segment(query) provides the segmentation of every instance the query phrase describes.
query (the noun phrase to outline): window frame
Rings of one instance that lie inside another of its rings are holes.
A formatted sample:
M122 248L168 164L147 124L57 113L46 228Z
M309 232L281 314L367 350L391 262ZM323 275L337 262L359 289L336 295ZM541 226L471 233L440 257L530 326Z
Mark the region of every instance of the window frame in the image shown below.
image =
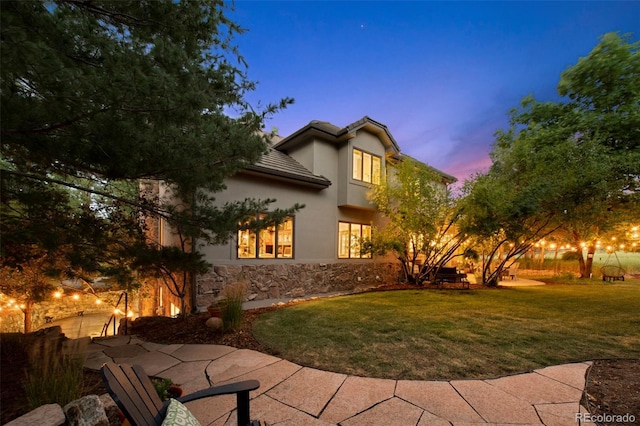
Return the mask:
M359 227L359 240L367 236L371 238L373 230L371 224L345 221L338 221L338 240L337 255L338 259L371 259L372 257L371 253L361 254L359 248L360 242L351 241L351 237L354 235L354 227ZM346 234L349 238L349 243L347 247L347 256L343 255L343 237L342 233L346 231L341 229L344 225L348 226ZM363 232L368 228L368 233Z
M245 259L294 259L295 221L295 216L287 216L283 221L273 226L267 227L258 231L250 229L239 229L237 234L236 249L236 259L240 260ZM266 231L271 234L267 244L262 245L262 241L267 239L263 236ZM241 249L245 246L248 250L247 255L241 255ZM247 244L241 244L241 240L246 236ZM263 213L255 217L259 219L267 214ZM289 238L285 237L289 234Z
M352 150L352 179L356 181L368 183L368 184L379 185L381 180L383 163L382 162L382 157L364 150L354 147Z

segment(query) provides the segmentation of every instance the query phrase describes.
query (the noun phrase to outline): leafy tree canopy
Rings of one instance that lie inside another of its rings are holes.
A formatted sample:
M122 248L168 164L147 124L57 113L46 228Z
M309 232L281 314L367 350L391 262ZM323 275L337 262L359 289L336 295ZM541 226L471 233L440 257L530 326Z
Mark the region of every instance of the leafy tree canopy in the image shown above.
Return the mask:
M427 166L405 155L400 162L388 164L388 175L386 180L379 185L373 187L368 196L384 216L382 227L377 228L370 244L370 250L379 254L393 252L401 262L406 279L411 282L421 282L429 278L436 269L444 265L458 254L458 249L466 238L455 226L458 216L456 203L441 174Z
M561 228L575 232L579 228L604 229L614 226L617 221L636 206L640 179L640 67L639 42L629 43L629 37L611 33L605 35L590 54L562 73L558 89L564 100L557 102L539 102L531 96L524 98L520 108L512 110L510 129L496 132L496 142L491 153L492 165L488 174L480 177L467 188L468 195L466 217L469 231L487 237L495 237L492 253L497 253L500 246L510 241L511 246L506 258L519 256L535 241Z
M2 211L3 240L33 244L52 249L59 244L73 243L80 263L119 262L114 255L125 255L123 245L133 246L144 237L137 230L140 209L188 230L188 235L222 240L241 219L257 211L265 211L270 200L246 200L216 208L211 194L224 188L224 179L259 159L267 145L260 131L264 119L292 101L286 98L257 112L245 100L246 93L254 89L256 84L248 79L244 60L233 43L233 36L245 31L226 16L227 7L223 1L108 1L60 0L56 1L1 1L1 75ZM188 201L192 214L188 215L160 202L139 197L138 179L153 179L169 184L174 195ZM3 255L11 245L3 245Z

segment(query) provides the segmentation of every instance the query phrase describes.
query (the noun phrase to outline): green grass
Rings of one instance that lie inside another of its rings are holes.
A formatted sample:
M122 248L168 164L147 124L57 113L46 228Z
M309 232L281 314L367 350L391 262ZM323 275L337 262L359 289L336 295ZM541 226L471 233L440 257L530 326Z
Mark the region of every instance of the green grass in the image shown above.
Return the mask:
M279 356L301 365L337 372L362 376L397 379L424 379L428 380L493 377L527 371L545 366L592 359L640 357L640 280L630 280L623 283L607 284L591 281L581 284L486 290L463 291L415 290L377 292L312 301L273 311L259 317L254 323L254 334L258 340L277 352Z

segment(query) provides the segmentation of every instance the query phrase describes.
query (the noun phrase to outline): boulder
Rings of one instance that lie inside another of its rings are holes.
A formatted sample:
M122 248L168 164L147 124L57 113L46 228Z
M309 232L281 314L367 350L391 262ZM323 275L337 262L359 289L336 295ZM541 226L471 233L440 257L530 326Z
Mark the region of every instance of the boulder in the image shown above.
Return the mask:
M119 409L115 402L109 394L103 394L98 396L103 404L105 413L111 426L119 426L122 424L121 419L119 415Z
M47 404L41 406L22 416L6 424L5 426L30 426L34 425L43 426L57 426L64 425L66 420L65 415L59 404Z
M211 317L205 322L206 326L212 329L217 331L222 329L223 327L223 321L221 318L215 317Z
M131 329L132 331L134 321L132 318L126 317L120 319L119 322L117 334L122 335L131 334ZM125 326L126 323L126 328Z
M110 426L109 421L105 412L104 406L100 398L96 395L87 395L66 405L63 409L67 419L67 426Z

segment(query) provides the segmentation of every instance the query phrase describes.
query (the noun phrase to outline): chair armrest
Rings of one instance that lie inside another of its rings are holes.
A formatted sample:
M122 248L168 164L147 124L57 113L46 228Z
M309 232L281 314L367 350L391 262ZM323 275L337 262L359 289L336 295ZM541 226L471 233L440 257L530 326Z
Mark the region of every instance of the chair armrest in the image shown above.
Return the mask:
M250 424L250 401L249 392L258 389L260 385L259 381L255 380L245 380L247 381L236 382L229 384L217 386L195 392L176 399L183 403L214 396L230 394L236 394L237 406L237 422L238 426L244 426ZM165 416L168 405L168 401L164 403L157 418L161 420Z
M252 391L258 389L260 385L259 381L255 380L245 380L247 381L236 382L226 385L216 386L195 392L176 399L182 403L184 403L199 399L218 395L233 394Z

